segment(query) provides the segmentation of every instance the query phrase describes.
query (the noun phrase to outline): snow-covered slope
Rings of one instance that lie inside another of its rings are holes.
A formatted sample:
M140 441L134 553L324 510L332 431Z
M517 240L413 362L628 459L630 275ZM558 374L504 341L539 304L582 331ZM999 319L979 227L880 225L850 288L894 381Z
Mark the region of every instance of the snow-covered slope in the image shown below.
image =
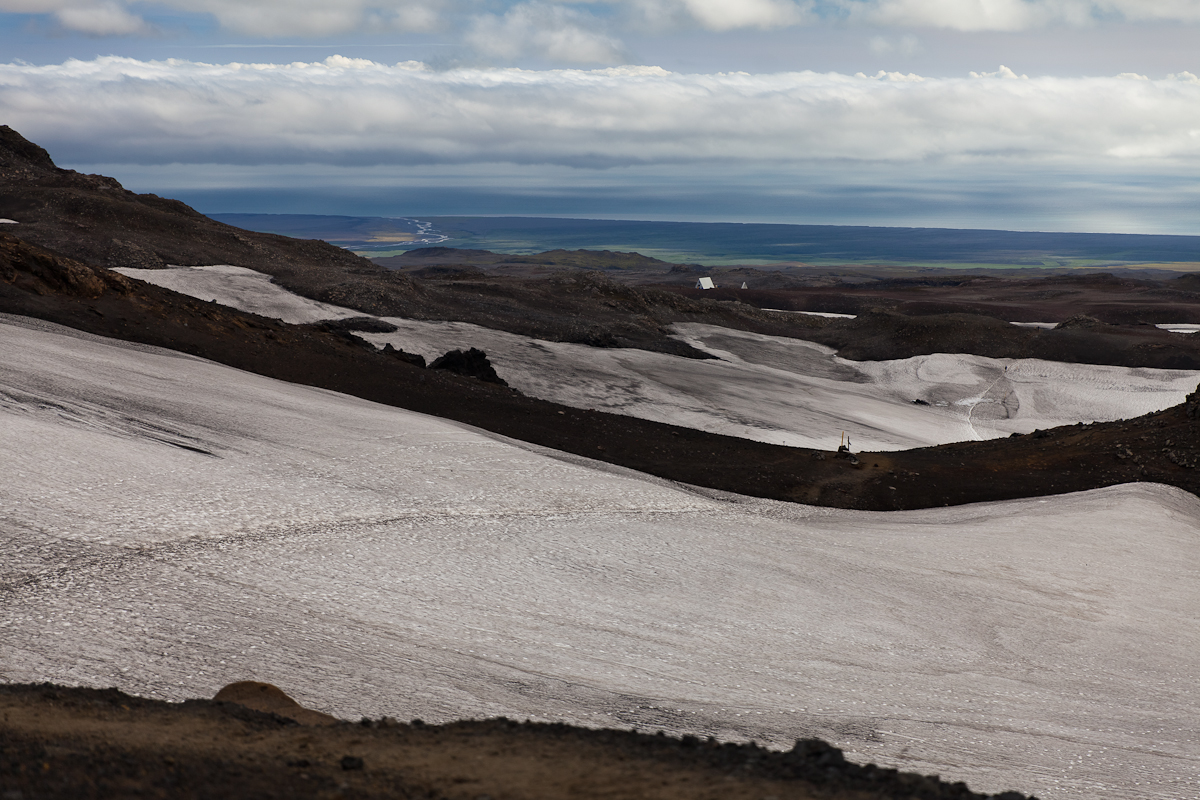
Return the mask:
M178 354L91 337L42 323L6 317L0 324L0 566L0 679L108 685L168 699L210 694L233 679L270 680L321 711L434 719L498 714L748 738L785 746L803 734L828 737L856 759L934 772L982 790L1018 789L1045 798L1185 798L1200 794L1200 700L1193 689L1200 681L1200 500L1172 488L1142 484L1043 499L889 514L816 509L701 491L516 443L456 424L319 390L285 384Z
M846 431L857 450L895 450L1020 433L1067 424L1128 418L1176 405L1200 382L1200 372L1126 368L941 354L884 362L854 362L836 357L831 349L813 343L698 324L675 325L679 337L720 357L720 361L701 361L631 349L604 349L532 339L464 323L387 319L400 329L392 334L361 334L381 347L386 343L432 359L454 348L476 347L485 351L505 381L529 395L577 407L598 409L772 443L834 450ZM355 316L359 313L298 297L253 270L221 266L149 270L121 269L124 274L201 298L294 323Z

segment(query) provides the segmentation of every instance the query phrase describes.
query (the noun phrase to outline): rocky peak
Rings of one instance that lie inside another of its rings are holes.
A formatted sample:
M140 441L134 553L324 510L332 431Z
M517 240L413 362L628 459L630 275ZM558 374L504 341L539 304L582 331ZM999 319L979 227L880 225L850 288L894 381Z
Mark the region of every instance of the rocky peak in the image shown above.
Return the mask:
M13 168L31 168L43 170L56 170L57 168L46 150L38 145L26 139L19 133L7 125L0 125L0 168L7 170Z

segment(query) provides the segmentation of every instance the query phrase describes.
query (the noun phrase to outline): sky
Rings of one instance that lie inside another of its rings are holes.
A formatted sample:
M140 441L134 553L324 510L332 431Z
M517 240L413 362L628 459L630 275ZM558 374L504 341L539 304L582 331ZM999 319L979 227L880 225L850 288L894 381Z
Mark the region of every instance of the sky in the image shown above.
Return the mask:
M115 176L131 189L180 198L203 211L401 216L486 214L1073 231L1200 234L1200 0L605 0L578 2L479 0L190 0L0 0L0 120L47 148L61 166Z

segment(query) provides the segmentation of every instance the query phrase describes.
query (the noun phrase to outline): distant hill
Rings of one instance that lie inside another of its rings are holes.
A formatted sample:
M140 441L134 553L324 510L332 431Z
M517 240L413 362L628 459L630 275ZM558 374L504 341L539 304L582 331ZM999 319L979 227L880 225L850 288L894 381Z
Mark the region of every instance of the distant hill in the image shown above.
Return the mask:
M636 252L664 262L715 265L796 262L818 265L875 263L948 266L987 265L1015 267L1098 267L1135 263L1188 264L1200 271L1200 236L1034 232L853 226L668 222L511 217L441 217L399 218L299 215L213 214L214 219L253 230L324 239L372 256L397 255L411 248L433 245L514 255L573 250ZM401 241L406 234L416 237L410 242Z
M448 238L446 246L481 248L499 252L533 252L564 248L635 251L668 261L714 264L762 261L798 261L816 264L839 263L908 263L989 264L1023 266L1083 266L1137 262L1190 262L1200 269L1200 236L1025 232L931 228L895 228L852 226L578 220L535 218L421 217Z
M122 266L158 269L167 265L236 264L280 276L322 271L334 264L345 269L372 265L344 249L319 241L308 241L240 229L210 219L180 201L128 191L112 177L84 174L57 167L47 152L8 126L0 126L0 218L12 219L18 224L5 226L6 232L74 259L102 267Z
M577 269L623 270L655 274L667 272L673 265L663 261L634 252L620 252L582 249L572 250L559 249L527 255L494 253L489 251L451 248L439 246L417 248L400 255L372 258L374 262L393 269L409 268L441 264L480 266L513 265L531 265Z

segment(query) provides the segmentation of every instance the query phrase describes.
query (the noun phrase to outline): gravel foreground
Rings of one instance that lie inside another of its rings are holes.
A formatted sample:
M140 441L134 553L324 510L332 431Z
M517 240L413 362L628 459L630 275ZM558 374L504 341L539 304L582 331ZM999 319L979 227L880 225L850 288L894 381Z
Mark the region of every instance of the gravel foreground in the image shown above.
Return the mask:
M620 730L594 730L562 724L520 722L503 718L465 721L436 726L390 719L343 721L303 709L272 685L245 683L229 686L217 695L238 700L191 700L175 704L131 696L119 691L25 684L0 684L0 790L6 800L45 798L169 797L314 798L336 797L477 800L577 798L631 798L752 800L864 800L879 798L934 800L1028 800L1022 793L982 795L938 778L845 762L841 751L818 739L798 740L790 752L773 751L758 746Z

